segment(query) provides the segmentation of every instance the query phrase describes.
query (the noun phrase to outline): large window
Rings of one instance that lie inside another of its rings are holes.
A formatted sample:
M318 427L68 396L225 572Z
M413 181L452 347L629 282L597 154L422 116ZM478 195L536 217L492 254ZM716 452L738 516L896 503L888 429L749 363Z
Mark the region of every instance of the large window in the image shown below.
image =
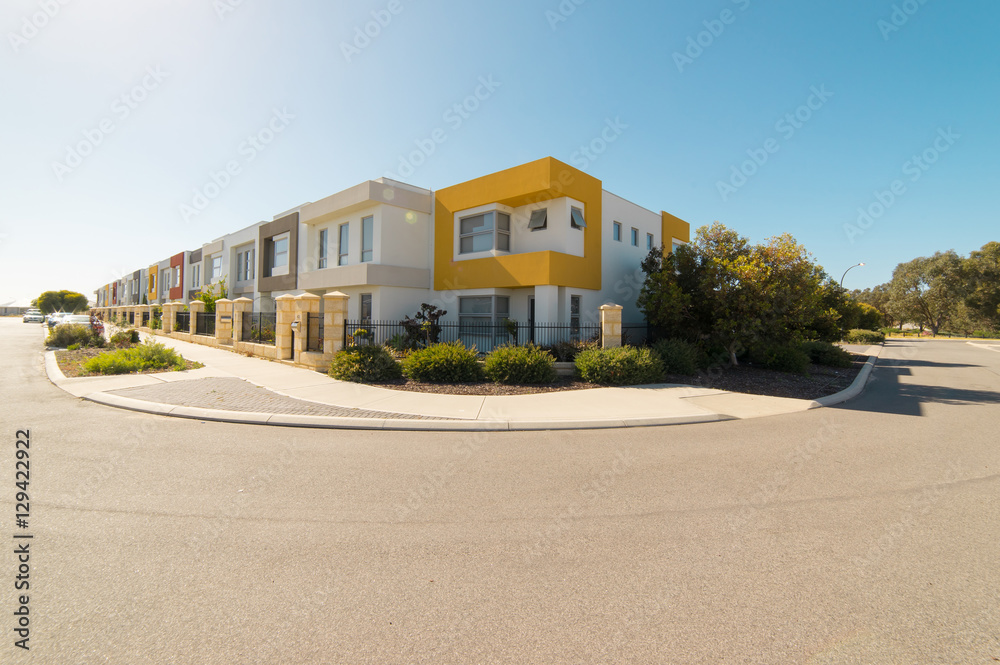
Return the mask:
M327 267L328 247L327 249L328 235L328 229L322 229L319 233L319 251L318 268L322 269Z
M362 219L362 233L361 256L361 262L369 262L373 260L374 224L373 216L367 216Z
M273 239L273 253L271 265L272 268L280 268L288 266L289 252L289 234L284 234Z
M494 211L488 212L460 219L459 227L459 254L491 251L495 248L502 251L510 251L510 216L505 213Z
M460 333L465 334L494 334L498 329L498 325L510 316L509 297L505 296L472 296L472 297L459 297L459 313Z
M361 321L369 322L372 317L372 294L360 294L360 309L359 313Z
M338 257L338 265L340 266L347 265L348 261L349 235L349 223L344 223L339 226Z
M252 280L255 274L255 252L254 248L248 248L237 252L236 281L241 282Z
M213 282L221 277L222 273L222 255L211 257L210 262L210 271L208 277L207 282Z

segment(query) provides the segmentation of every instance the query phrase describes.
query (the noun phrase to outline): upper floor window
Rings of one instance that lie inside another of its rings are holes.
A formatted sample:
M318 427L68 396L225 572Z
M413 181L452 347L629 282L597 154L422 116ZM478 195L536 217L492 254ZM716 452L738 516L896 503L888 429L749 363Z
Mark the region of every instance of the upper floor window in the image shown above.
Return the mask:
M510 251L510 218L508 214L496 211L490 211L460 219L459 254L491 251L495 248L502 251Z
M653 234L647 234L646 239L646 250L652 250L654 246L654 238Z
M327 247L328 237L328 229L322 229L319 233L319 253L318 268L322 269L327 267L327 261L328 251Z
M201 267L201 263L197 263L192 266L192 282L191 284L192 288L200 288Z
M347 265L348 261L349 233L349 223L344 223L339 226L338 259L338 265L340 266Z
M255 249L251 247L237 252L236 267L236 281L240 282L252 280L255 274Z
M620 242L622 238L622 226L620 222L613 222L613 240Z
M205 281L211 282L220 278L222 273L222 255L212 257L210 260L208 279Z
M583 216L583 212L580 208L572 207L571 212L571 228L576 229L581 229L586 228L586 223Z
M545 229L547 226L547 209L541 209L532 211L528 226L529 230L534 231Z
M630 237L631 245L637 247L638 247L638 229L632 226Z
M273 243L273 253L272 268L287 267L288 263L289 245L289 236L286 234L274 238Z
M361 256L361 262L369 262L373 260L374 223L373 216L367 216L362 219L362 233Z

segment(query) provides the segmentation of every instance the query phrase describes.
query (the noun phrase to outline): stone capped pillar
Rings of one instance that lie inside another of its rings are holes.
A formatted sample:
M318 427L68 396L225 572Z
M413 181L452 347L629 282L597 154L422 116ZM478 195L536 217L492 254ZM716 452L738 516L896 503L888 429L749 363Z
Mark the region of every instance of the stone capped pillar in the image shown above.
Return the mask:
M175 323L175 314L177 310L176 304L172 302L166 302L161 306L162 316L162 329L165 334L171 334L173 331Z
M219 344L228 345L232 344L233 336L233 301L228 299L223 298L215 301L215 312L216 320L215 324L216 338Z
M344 348L345 341L344 337L349 297L344 293L337 291L330 291L323 296L324 304L324 325L325 329L324 340L324 353L330 355L334 354Z
M308 351L308 338L314 335L318 335L318 325L314 325L314 330L309 331L309 314L319 314L321 298L316 294L305 293L294 298L294 321L298 323L296 332L294 336L293 355L295 362L300 362L301 354Z
M275 336L276 358L280 360L293 359L293 338L291 325L295 318L295 313L294 309L295 297L288 294L284 294L275 298L276 312L276 325Z
M242 342L243 318L244 313L252 313L253 309L253 301L245 297L240 297L233 301L231 305L232 313L232 324L233 338L234 342Z
M622 313L623 307L613 304L605 304L600 307L600 314L602 338L602 348L616 348L621 346L622 326Z
M197 328L197 318L198 314L204 312L206 306L204 302L199 300L193 300L187 305L190 313L188 334L195 335Z

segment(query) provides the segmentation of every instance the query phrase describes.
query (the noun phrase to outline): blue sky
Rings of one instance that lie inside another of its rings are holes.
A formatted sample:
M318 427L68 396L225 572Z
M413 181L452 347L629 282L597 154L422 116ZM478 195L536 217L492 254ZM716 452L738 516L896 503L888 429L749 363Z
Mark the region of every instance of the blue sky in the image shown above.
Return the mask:
M0 301L29 299L45 289L68 288L87 293L120 275L371 178L392 174L416 185L439 188L550 155L600 177L606 189L653 210L668 210L697 227L718 220L756 241L788 231L836 278L858 261L844 285L859 289L889 280L895 264L939 250L970 251L1000 237L992 200L997 180L1000 4L986 0L947 3L942 0L812 2L733 0L612 3L605 0L509 0L495 3L388 1L147 0L130 4L106 0L7 0L0 12L0 90Z

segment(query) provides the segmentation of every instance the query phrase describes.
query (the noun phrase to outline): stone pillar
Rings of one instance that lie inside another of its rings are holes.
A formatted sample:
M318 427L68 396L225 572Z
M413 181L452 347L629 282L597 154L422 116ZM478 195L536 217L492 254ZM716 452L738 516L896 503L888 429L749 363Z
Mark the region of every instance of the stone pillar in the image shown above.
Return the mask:
M175 303L167 302L161 306L162 312L162 321L164 334L171 334L173 331L175 323L175 316L176 308Z
M308 351L307 341L310 335L309 327L309 314L318 314L320 309L320 297L313 294L305 293L294 298L294 321L298 323L294 340L293 357L296 362L301 362L301 354ZM318 326L311 334L318 334Z
M324 353L330 355L334 354L344 348L345 341L344 336L349 297L344 293L337 291L330 291L323 296L324 304L324 325L325 329L324 342Z
M190 313L189 326L189 334L193 335L196 333L197 319L198 314L204 312L206 307L205 303L199 300L193 300L187 305Z
M232 301L231 305L232 313L232 323L233 339L234 343L242 341L243 319L244 313L252 313L253 309L253 301L245 296Z
M605 304L600 307L600 313L602 337L602 348L616 348L621 346L622 326L622 313L623 307L613 304Z
M294 309L295 297L288 294L284 294L275 298L276 312L276 325L275 336L276 358L280 360L293 359L293 347L292 342L293 338L291 325L295 318L295 313Z
M215 302L215 313L216 319L215 326L217 343L224 345L231 345L233 338L233 301L228 299L220 299Z

